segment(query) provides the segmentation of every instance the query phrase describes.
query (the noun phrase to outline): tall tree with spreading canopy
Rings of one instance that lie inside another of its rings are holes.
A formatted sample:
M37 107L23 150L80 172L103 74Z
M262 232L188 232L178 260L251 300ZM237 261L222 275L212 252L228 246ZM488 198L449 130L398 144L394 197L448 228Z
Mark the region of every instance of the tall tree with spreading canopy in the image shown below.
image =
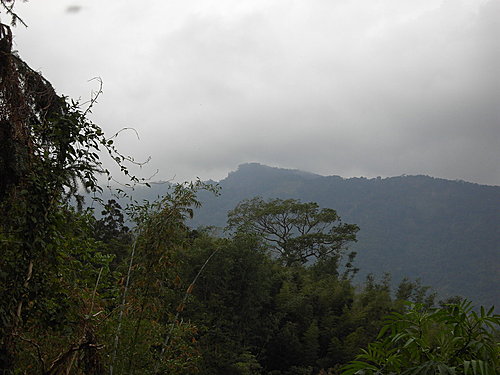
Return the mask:
M274 199L266 201L259 196L251 199L240 202L235 209L228 213L228 228L240 232L252 233L261 237L269 246L272 251L282 260L285 265L303 264L313 258L322 259L333 257L339 257L346 252L348 243L356 240L356 234L359 229L357 225L353 224L342 223L340 218L335 210L330 208L320 208L317 203L312 202L304 203L294 199ZM351 253L349 258L348 267L350 267L355 253Z

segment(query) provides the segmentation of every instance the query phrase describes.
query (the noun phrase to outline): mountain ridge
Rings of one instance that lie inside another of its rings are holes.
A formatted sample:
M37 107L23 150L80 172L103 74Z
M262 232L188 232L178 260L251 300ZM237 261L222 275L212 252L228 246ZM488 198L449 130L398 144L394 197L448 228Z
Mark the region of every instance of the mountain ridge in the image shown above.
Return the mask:
M444 297L460 294L482 304L498 304L495 287L500 283L498 247L500 236L496 228L500 222L500 213L497 206L500 201L500 186L484 185L459 180L455 181L421 175L409 175L381 178L326 176L301 171L266 166L256 163L245 163L217 183L222 187L221 197L214 197L206 192L199 195L203 205L196 213L192 226L225 226L227 212L243 199L261 196L266 199L273 198L290 198L316 202L322 207L330 207L337 211L344 222L354 223L360 226L358 241L352 248L358 252L356 265L361 269L360 275L391 273L395 282L406 276L413 279L420 278L423 284L432 286Z

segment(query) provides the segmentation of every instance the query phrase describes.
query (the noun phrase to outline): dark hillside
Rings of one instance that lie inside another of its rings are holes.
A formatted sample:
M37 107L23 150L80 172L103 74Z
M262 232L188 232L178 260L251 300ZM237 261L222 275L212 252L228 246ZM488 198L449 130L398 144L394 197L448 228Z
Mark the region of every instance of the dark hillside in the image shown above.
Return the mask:
M295 198L304 201L315 201L322 206L336 209L345 222L358 224L361 228L355 248L358 252L357 262L361 278L368 273L379 275L389 271L397 282L403 277L420 278L424 284L433 286L443 296L462 295L472 299L479 304L492 304L499 302L497 294L500 277L500 259L499 255L500 233L498 229L500 221L500 186L486 186L460 181L452 181L424 176L404 176L381 179L352 178L346 179L336 176L321 176L294 170L273 168L253 163L242 165L221 182L222 192L220 197L215 198L207 194L202 196L204 204L193 221L194 226L205 225L224 226L227 212L243 199L259 195L265 198Z

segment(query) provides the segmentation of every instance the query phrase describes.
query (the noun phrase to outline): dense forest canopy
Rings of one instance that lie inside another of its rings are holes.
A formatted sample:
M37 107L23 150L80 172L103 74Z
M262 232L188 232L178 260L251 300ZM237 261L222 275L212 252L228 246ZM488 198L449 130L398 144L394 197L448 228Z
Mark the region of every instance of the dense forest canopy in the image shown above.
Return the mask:
M124 208L115 200L99 200L101 213L70 201L82 202L81 189L99 194L98 174L110 175L100 161L101 152L109 153L134 184L142 181L128 173L126 161L100 127L87 119L95 99L85 106L57 94L48 81L30 68L12 49L12 30L7 24L0 24L0 370L6 374L242 374L294 375L303 374L493 374L499 372L498 317L492 309L475 311L459 297L441 302L418 282L406 279L392 292L388 275L381 280L368 275L361 288L352 284L354 254L347 252L347 245L356 239L357 225L341 223L336 211L313 202L256 199L240 202L229 215L228 225L236 230L221 238L209 228L194 230L187 224L200 206L199 191L218 194L218 187L198 181L170 186L157 201L130 204ZM20 23L12 8L14 1L1 0L4 12Z

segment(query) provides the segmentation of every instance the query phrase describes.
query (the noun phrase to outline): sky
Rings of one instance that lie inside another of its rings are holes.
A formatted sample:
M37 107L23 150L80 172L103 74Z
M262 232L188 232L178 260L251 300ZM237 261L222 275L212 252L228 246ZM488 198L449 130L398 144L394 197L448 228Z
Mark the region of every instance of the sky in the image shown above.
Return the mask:
M148 0L140 1L112 0L31 0L26 3L17 2L17 12L29 27L16 26L15 47L24 60L51 81L58 93L86 101L99 86L93 77L101 77L104 90L93 110L92 119L110 136L124 128L133 128L137 131L122 131L116 139L120 150L140 161L152 158L138 173L159 180L222 179L241 163L257 162L271 166L298 169L324 175L383 177L418 174L500 186L500 0Z

